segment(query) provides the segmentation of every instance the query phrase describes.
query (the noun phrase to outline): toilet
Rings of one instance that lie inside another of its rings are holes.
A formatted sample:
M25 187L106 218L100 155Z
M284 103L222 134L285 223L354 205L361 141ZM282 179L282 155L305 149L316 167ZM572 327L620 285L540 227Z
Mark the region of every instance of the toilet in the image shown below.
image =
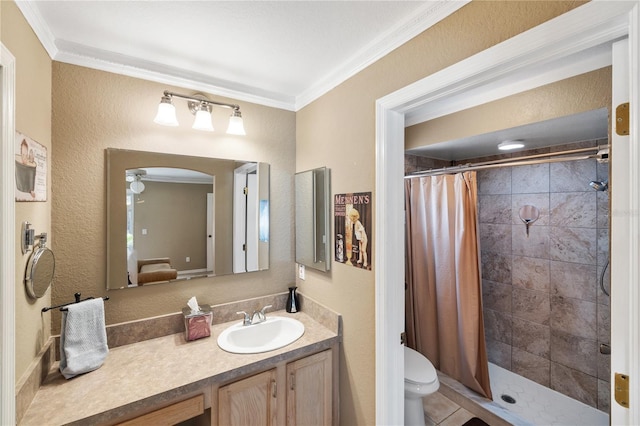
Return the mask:
M425 425L422 398L427 395L436 392L439 388L439 381L437 375L436 370L430 361L420 353L406 346L404 348L404 372L405 378L404 382L405 404L404 409L405 425L417 425L421 426Z

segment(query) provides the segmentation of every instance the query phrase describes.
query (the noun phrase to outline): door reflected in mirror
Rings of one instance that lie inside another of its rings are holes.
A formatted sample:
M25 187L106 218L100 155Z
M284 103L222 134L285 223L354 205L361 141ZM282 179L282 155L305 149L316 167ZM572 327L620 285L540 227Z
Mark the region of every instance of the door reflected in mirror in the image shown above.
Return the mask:
M160 283L269 269L269 164L123 150L107 149L108 232L107 287L111 289L127 288Z

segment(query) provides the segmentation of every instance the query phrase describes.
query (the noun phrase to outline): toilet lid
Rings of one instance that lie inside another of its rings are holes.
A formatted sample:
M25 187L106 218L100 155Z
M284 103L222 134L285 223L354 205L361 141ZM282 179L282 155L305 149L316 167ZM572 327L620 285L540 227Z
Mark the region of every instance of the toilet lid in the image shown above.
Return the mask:
M436 370L430 361L424 356L411 348L405 347L404 360L405 380L406 380L416 383L428 384L437 380L437 375Z

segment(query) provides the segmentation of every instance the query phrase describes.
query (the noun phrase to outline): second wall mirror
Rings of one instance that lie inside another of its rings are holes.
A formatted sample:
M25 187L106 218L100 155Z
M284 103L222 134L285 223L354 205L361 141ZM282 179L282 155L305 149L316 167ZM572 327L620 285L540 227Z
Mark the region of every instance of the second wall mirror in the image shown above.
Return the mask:
M323 167L295 174L295 205L296 263L325 272L329 270L331 265L330 210L331 197L330 174L330 169Z

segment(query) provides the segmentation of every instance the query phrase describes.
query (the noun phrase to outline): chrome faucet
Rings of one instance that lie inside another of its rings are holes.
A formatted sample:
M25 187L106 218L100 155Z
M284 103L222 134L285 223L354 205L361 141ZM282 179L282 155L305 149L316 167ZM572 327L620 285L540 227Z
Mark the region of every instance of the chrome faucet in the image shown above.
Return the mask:
M252 324L257 324L266 321L266 316L265 312L267 308L268 309L272 307L272 305L268 305L263 307L260 311L254 311L252 315L251 325Z
M239 315L244 315L243 324L243 326L251 325L252 323L251 318L248 313L247 313L244 311L240 311L235 313Z
M260 311L254 311L251 316L247 312L243 311L236 312L239 315L244 315L243 322L243 326L258 324L262 322L266 321L266 315L265 311L273 306L272 305L268 305L263 307Z

